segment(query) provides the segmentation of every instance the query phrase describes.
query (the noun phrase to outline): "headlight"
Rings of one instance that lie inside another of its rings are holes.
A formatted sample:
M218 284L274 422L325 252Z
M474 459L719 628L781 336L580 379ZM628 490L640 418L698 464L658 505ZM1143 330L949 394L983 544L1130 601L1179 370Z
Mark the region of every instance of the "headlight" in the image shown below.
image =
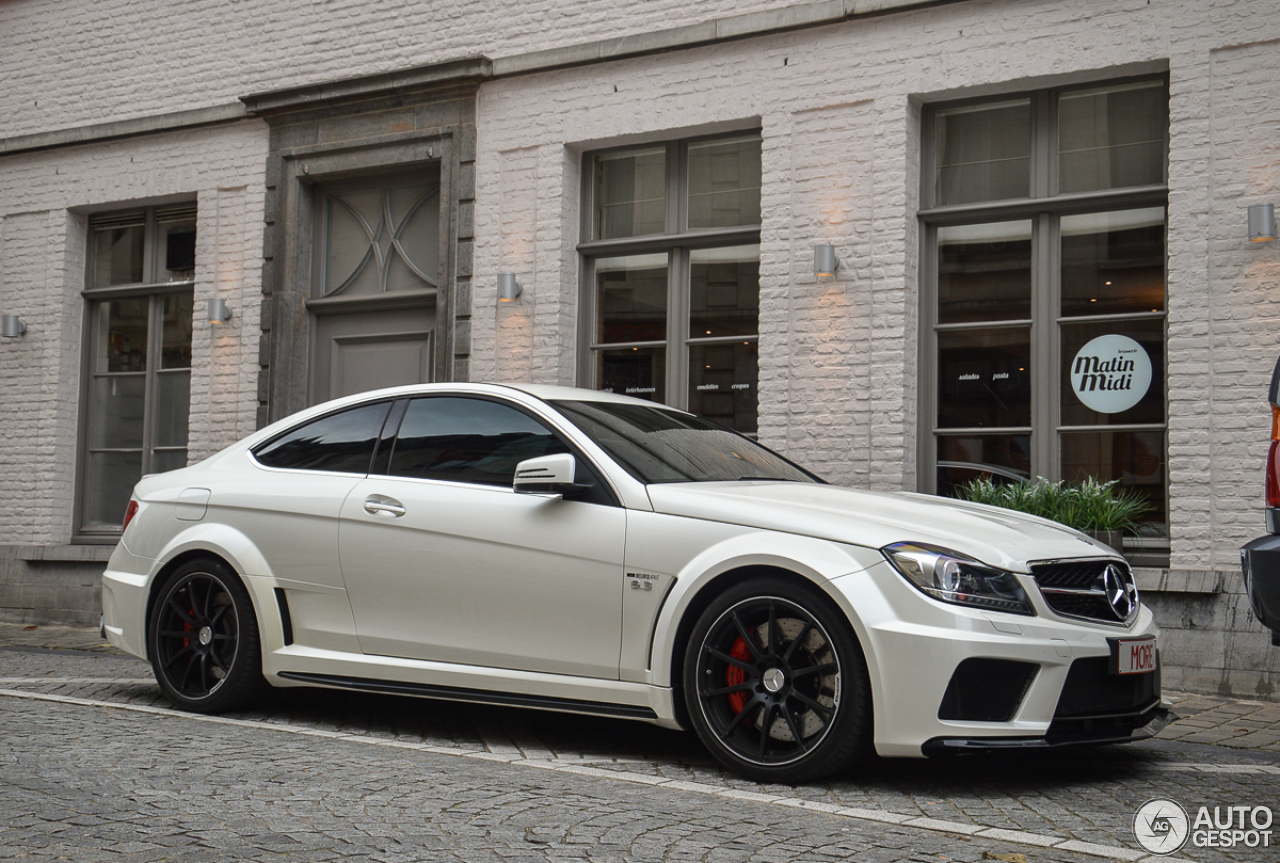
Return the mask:
M1028 597L1012 573L992 568L966 556L940 548L914 543L897 543L881 550L896 569L921 591L939 600L966 606L1026 615L1035 615Z

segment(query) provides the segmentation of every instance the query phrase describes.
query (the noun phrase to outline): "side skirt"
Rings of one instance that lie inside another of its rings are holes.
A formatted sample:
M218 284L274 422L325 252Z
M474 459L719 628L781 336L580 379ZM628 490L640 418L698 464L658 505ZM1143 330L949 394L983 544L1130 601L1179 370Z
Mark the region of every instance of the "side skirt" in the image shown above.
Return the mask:
M289 671L280 671L278 677L312 685L370 692L528 708L651 721L656 720L658 716L651 708L529 695L364 678Z

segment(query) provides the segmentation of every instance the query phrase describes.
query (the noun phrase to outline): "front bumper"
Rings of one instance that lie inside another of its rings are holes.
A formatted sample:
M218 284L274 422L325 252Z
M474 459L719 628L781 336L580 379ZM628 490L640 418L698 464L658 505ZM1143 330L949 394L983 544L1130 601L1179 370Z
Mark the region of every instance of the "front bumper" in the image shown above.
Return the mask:
M930 600L886 565L834 580L862 640L873 694L876 751L881 755L910 757L993 748L1037 748L1132 741L1156 735L1172 718L1160 694L1158 629L1149 608L1142 607L1130 625L1110 625L1067 619L1051 611L1037 592L1032 598L1038 614L1029 616L980 611ZM1134 675L1112 675L1116 640L1157 636L1156 671Z
M1241 565L1246 588L1254 613L1262 624L1272 630L1272 643L1280 646L1280 534L1270 534L1254 540L1241 549Z
M946 756L972 752L1021 749L1051 749L1067 747L1133 742L1154 737L1177 717L1166 708L1157 703L1136 714L1106 718L1093 728L1085 725L1056 732L1054 726L1042 737L988 737L980 738L940 737L926 742L922 747L924 754L930 757Z

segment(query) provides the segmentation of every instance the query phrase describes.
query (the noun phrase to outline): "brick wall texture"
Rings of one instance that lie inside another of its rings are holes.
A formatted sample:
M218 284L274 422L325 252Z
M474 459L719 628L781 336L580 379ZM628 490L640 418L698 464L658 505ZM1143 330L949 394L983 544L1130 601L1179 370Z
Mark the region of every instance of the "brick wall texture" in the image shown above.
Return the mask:
M1190 581L1220 585L1220 593L1164 594L1157 603L1167 628L1187 635L1172 648L1185 685L1270 694L1280 672L1280 650L1269 647L1239 594L1238 546L1262 532L1261 483L1269 420L1264 388L1280 347L1280 243L1247 243L1245 207L1280 198L1280 20L1274 0L972 0L644 56L493 80L479 89L470 378L574 384L577 371L581 154L597 147L759 126L763 137L760 351L761 439L837 482L884 490L917 488L919 378L918 307L921 104L1166 71L1170 80L1168 271L1169 428L1172 570L1200 574ZM494 59L790 5L780 0L624 3L400 4L382 0L168 5L142 0L100 0L68 16L63 3L0 3L0 138L227 103L250 93L482 54ZM238 317L226 330L198 326L191 426L193 457L230 442L253 426L261 233L265 126L253 122L0 158L0 305L20 311L32 328L26 339L0 345L0 383L10 406L0 425L17 470L0 474L0 491L40 501L35 510L0 509L0 527L13 542L61 542L69 536L81 343L85 209L185 194L200 201L196 300L225 295ZM810 270L816 242L833 242L843 263L836 280L818 282ZM496 304L494 274L514 271L525 288L520 304Z
M210 130L177 132L138 139L11 156L0 160L0 304L6 313L18 313L29 328L25 337L0 342L0 391L12 407L0 422L8 469L0 473L0 493L16 505L0 507L0 533L4 542L65 544L71 540L83 351L85 263L89 211L187 199L198 203L189 457L198 461L255 429L266 125L254 120ZM216 295L225 299L235 315L229 324L214 328L205 322L205 302Z

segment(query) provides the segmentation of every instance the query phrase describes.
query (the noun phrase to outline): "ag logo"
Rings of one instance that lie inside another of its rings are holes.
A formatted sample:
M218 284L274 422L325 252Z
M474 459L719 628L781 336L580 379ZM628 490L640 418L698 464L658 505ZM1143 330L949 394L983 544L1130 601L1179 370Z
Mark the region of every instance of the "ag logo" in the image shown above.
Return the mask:
M1072 362L1070 373L1072 388L1081 402L1093 410L1105 414L1119 413L1136 405L1149 392L1152 376L1151 359L1140 343L1126 336L1113 334L1095 338L1082 347Z
M1149 801L1139 808L1133 822L1133 830L1135 837L1141 846L1154 854L1167 855L1177 852L1186 843L1189 833L1190 822L1185 810L1177 803L1168 799L1157 798Z

